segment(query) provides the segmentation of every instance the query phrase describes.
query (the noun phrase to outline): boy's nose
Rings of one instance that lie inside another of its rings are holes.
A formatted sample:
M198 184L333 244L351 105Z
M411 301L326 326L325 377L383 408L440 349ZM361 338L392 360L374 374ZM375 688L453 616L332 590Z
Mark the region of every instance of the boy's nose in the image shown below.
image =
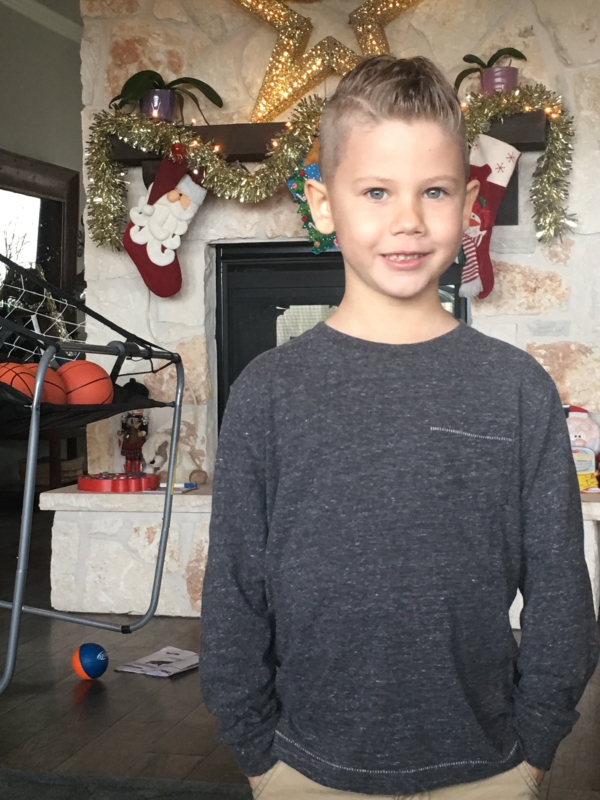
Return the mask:
M405 199L397 202L394 208L394 213L392 221L392 233L397 234L413 234L423 230L424 224L421 205L417 200L411 199Z

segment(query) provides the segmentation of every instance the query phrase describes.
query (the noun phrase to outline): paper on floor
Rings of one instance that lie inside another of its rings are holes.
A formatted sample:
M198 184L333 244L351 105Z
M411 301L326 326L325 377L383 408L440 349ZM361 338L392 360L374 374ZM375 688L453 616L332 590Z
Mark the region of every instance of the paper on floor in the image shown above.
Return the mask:
M179 648L169 646L149 655L115 668L115 671L129 672L161 677L169 677L194 668L198 667L199 658L197 653Z

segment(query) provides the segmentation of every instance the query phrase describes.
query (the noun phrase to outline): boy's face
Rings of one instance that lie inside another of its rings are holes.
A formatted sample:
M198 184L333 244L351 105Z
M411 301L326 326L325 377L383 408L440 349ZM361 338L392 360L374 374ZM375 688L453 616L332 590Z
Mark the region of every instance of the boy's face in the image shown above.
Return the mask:
M468 227L470 213L479 185L476 180L466 185L463 158L459 142L435 122L422 121L384 121L375 126L357 125L349 136L342 159L332 179L325 185L315 181L307 181L306 192L316 227L324 233L336 231L346 266L348 288L373 291L400 300L416 299L428 294L437 297L438 278L454 260L460 248L463 231Z

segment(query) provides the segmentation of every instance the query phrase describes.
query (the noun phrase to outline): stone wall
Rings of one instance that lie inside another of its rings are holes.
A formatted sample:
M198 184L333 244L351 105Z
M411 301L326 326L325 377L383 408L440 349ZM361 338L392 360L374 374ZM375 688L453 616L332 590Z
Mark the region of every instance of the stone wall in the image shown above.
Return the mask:
M522 66L522 80L542 83L563 95L567 109L575 116L576 133L570 210L579 218L576 231L552 246L540 246L535 237L528 191L538 153L525 153L521 160L520 225L495 229L492 245L497 284L488 300L473 303L473 323L478 329L526 349L542 362L556 380L564 400L600 411L600 323L597 316L600 305L600 216L593 201L600 169L600 23L595 0L504 0L424 0L386 27L392 52L398 56L422 54L433 58L452 80L463 66L462 56L470 51L487 56L502 46L516 46L529 58ZM104 108L132 72L154 67L168 79L190 74L212 84L226 101L221 111L204 102L204 110L211 123L248 122L276 36L275 31L232 0L81 0L85 28L82 46L83 140L93 113ZM285 188L274 197L253 207L208 196L179 251L185 286L176 297L164 300L149 293L128 256L86 243L86 273L89 305L123 326L182 354L191 388L186 397L184 440L199 466L211 471L216 443L214 321L214 252L209 243L248 239L303 238L298 216ZM347 16L360 0L322 0L289 3L295 10L312 18L314 29L309 46L329 34L357 50ZM116 468L114 442L118 419L90 428L90 470ZM173 377L160 375L148 381L154 396L168 397L173 387ZM135 203L144 190L139 169L130 171L130 202ZM91 341L107 341L107 333L90 324ZM150 420L154 430L169 423L162 411ZM319 93L332 93L338 80L334 76L318 89Z
M51 603L53 608L63 611L79 612L143 614L149 606L159 547L164 496L137 494L101 494L78 492L75 486L42 493L39 504L42 509L55 512L52 533L51 583ZM208 547L208 534L211 509L211 488L207 486L193 492L174 496L157 614L174 616L198 616L201 609L201 598Z

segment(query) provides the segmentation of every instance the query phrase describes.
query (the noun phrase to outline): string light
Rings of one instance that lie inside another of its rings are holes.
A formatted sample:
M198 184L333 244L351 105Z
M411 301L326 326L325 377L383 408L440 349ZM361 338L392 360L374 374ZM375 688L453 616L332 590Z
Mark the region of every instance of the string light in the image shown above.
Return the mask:
M281 0L235 0L239 5L260 17L279 32L253 113L252 122L271 120L300 100L283 134L272 142L267 159L255 172L249 173L237 165L229 165L219 153L220 145L191 138L192 132L183 126L136 114L97 114L91 127L86 162L90 185L95 182L88 222L91 239L98 244L106 244L118 250L122 248L122 233L128 218L123 166L111 160L110 136L116 136L126 143L131 135L143 150L167 154L173 142L181 142L188 149L187 160L191 171L204 170L203 185L219 197L255 203L273 195L296 168L311 146L323 106L322 98L302 99L308 91L334 72L345 74L361 60L361 56L331 37L327 37L305 53L312 26L309 19L286 7ZM563 207L568 198L568 178L571 168L573 121L562 109L562 99L541 85L522 87L507 95L497 92L490 96L468 94L461 104L467 124L470 142L488 129L492 119L535 110L544 110L549 120L548 146L538 161L533 178L531 193L538 239L549 241L577 224ZM364 56L390 51L384 27L404 11L418 4L421 0L367 0L350 14L350 21Z
M480 134L488 131L492 120L533 111L544 111L549 123L545 150L539 158L534 172L530 194L534 209L534 219L537 237L540 241L548 243L576 225L574 218L566 209L569 193L569 176L572 166L572 159L574 130L572 117L564 112L561 98L541 84L523 86L518 90L504 94L499 92L486 96L481 94L473 96L464 112L470 144Z
M90 183L88 225L91 238L97 245L107 245L118 251L122 248L122 237L128 216L125 174L123 165L112 160L111 136L124 141L131 137L149 151L161 154L169 153L173 144L180 143L185 147L189 169L196 174L203 170L202 185L220 197L251 203L255 203L272 196L282 185L311 148L323 107L323 100L317 96L300 100L286 129L273 141L266 159L257 170L250 173L237 164L228 164L213 142L204 142L188 128L180 124L157 120L138 113L110 113L104 110L95 115L91 126L86 161L86 168Z
M277 30L278 35L252 115L252 122L269 121L277 117L329 76L335 73L346 74L366 56L389 52L389 44L383 28L404 11L417 5L422 0L367 0L349 14L349 22L355 33L362 55L344 45L332 36L327 36L305 53L312 28L310 19L287 7L282 0L234 0L243 8L258 16Z

